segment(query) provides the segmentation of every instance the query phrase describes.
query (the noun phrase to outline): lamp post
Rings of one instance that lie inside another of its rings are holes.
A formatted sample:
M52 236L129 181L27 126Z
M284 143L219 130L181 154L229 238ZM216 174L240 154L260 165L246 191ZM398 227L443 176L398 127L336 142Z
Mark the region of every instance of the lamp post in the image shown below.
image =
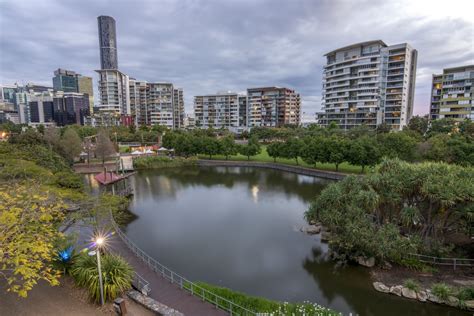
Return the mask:
M97 250L96 251L98 267L99 279L100 289L101 305L104 305L104 301L103 284L101 269L100 252L100 248L101 246L104 242L104 238L102 237L97 237L95 242L97 246Z

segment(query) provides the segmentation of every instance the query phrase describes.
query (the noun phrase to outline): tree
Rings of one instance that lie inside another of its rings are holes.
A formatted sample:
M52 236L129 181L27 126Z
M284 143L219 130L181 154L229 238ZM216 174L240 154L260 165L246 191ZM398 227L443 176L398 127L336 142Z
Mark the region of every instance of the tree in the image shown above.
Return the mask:
M391 130L391 129L390 125L385 122L381 123L382 124L377 125L376 129L376 133L379 134L389 133Z
M364 177L350 176L327 187L311 205L305 216L309 219L317 219L331 230L333 237L331 244L339 253L354 257L362 255L383 260L390 260L402 263L403 255L410 252L437 253L444 250L445 236L453 232L469 237L474 215L474 183L472 179L473 169L442 163L430 163L410 164L397 159L383 161L375 173Z
M413 161L417 158L416 151L417 145L418 143L416 139L410 136L404 131L400 132L393 132L391 133L378 135L377 138L380 148L381 154L389 158L399 158L403 160L409 161Z
M0 185L0 278L4 278L8 285L8 290L26 298L28 292L40 280L44 280L53 285L59 284L59 272L54 270L50 265L54 255L54 242L62 236L57 227L63 217L63 203L45 189L36 184L29 183L29 185Z
M60 140L60 146L63 153L65 157L68 161L73 162L76 157L81 153L82 149L82 143L80 138L75 130L71 128L67 128Z
M332 136L327 143L329 151L328 160L329 161L327 162L334 163L336 167L336 171L338 171L339 164L343 163L347 159L348 149L348 142L343 138L335 136Z
M202 139L201 148L201 152L209 156L209 159L212 159L212 156L215 155L219 154L221 150L220 144L218 140L212 137L207 136Z
M280 158L282 144L279 142L274 142L270 144L266 147L266 148L268 155L274 159L274 162L276 162L276 160L279 156Z
M220 140L220 144L221 152L226 158L228 161L228 157L232 155L236 155L238 153L238 149L235 143L235 141L233 135L229 135L224 137Z
M250 156L254 156L260 153L261 149L259 144L258 141L255 136L252 136L249 140L247 145L241 145L238 150L242 155L247 156L248 160L250 160Z
M49 146L50 150L56 149L60 147L60 132L58 128L53 127L49 127L45 129L44 134L44 139Z
M286 142L282 144L281 152L280 155L285 158L291 159L295 159L297 166L299 163L298 158L300 155L303 145L303 143L300 139L296 138L289 138Z
M422 117L420 116L415 116L410 119L410 120L406 128L409 130L414 131L421 135L425 135L427 133L429 125L429 120L427 116Z
M366 166L373 166L377 164L380 160L381 156L376 142L374 139L367 136L365 136L352 141L348 150L348 162L354 165L358 165L362 167L362 172L364 172Z
M105 160L109 157L116 153L114 145L111 141L106 131L102 129L97 134L95 155L100 158L104 167L105 164Z

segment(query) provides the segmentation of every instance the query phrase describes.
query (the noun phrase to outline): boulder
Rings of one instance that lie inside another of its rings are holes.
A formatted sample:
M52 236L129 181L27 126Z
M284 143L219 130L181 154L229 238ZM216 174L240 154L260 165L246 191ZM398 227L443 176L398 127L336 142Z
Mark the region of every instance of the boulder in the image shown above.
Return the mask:
M315 234L319 234L321 231L321 226L309 225L311 226L306 226L301 228L300 230L305 233L312 235Z
M383 293L388 293L390 292L390 288L386 286L386 285L381 282L374 282L373 285L375 289L376 290Z
M459 299L454 296L449 296L447 300L444 302L448 305L454 307L458 307L459 305Z
M357 263L360 265L371 268L375 266L375 258L371 257L372 258L367 258L360 256L356 258Z
M428 290L426 291L427 295L427 300L434 303L442 303L442 300L432 293L431 290Z
M403 287L402 285L398 285L390 287L390 293L394 294L398 296L401 296L402 295L402 291Z
M420 291L416 293L417 295L417 299L422 302L426 302L427 300L427 296L428 298L426 291Z
M321 241L324 242L325 242L329 241L330 237L330 233L326 231L323 230L321 233Z
M409 288L403 287L402 290L402 296L408 298L413 299L417 299L417 293Z
M463 302L465 303L464 304L466 308L470 310L474 310L474 300L468 300Z
M383 266L382 265L383 269L388 270L392 269L392 265L387 261L384 261Z

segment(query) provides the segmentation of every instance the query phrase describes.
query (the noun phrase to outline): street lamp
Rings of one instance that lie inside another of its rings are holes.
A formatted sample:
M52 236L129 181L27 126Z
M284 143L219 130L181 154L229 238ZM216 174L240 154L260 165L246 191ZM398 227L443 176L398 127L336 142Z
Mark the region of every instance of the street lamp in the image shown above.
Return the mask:
M95 251L97 256L98 269L99 277L100 293L101 301L101 305L104 305L104 301L103 284L101 269L100 253L100 249L103 244L104 246L105 241L105 237L99 236L97 236L95 240L95 245L96 243L97 250Z

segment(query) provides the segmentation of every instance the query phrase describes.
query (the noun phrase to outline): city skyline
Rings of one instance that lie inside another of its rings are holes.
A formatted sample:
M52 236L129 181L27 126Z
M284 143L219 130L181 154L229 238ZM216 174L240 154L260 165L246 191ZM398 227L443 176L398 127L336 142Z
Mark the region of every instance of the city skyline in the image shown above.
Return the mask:
M2 51L0 70L0 83L29 82L51 85L51 72L58 68L70 69L94 78L94 87L99 77L93 71L100 68L99 47L97 36L97 15L113 16L117 22L117 43L120 71L142 80L172 82L184 89L186 113L192 113L193 96L231 90L239 93L250 87L279 85L297 90L301 94L303 121L321 109L321 79L325 53L352 43L380 39L392 43L408 43L419 51L415 98L414 114L427 114L430 106L431 76L445 68L472 64L474 58L473 25L468 18L470 2L454 1L452 6L442 7L431 1L424 7L417 3L383 4L367 0L371 6L362 13L356 10L360 4L353 5L346 2L316 3L302 1L289 3L259 2L234 1L218 2L154 2L140 1L136 4L120 1L95 3L86 1L80 3L49 1L35 4L35 10L31 10L31 1L4 1L0 4L3 14L0 30L9 29L0 40ZM49 16L59 16L63 19L44 20ZM412 12L423 8L423 15ZM282 18L287 23L278 23ZM458 4L465 9L460 10Z

